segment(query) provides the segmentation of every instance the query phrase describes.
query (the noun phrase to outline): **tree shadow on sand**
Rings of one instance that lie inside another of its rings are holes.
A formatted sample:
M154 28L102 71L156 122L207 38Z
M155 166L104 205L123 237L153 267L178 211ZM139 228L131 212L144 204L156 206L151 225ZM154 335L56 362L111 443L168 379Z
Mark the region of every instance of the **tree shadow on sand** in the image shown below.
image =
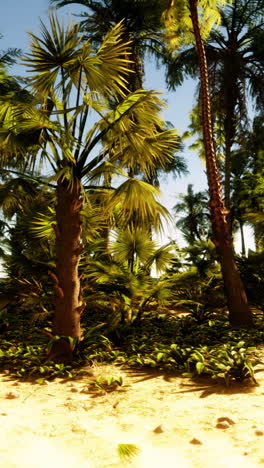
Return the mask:
M213 380L210 376L197 376L192 378L183 376L177 373L164 374L164 372L154 369L127 369L126 371L133 381L133 385L142 382L152 379L156 379L161 378L170 384L177 381L177 385L181 390L171 390L169 394L178 394L200 392L199 398L205 398L211 395L216 394L228 395L235 394L244 394L255 393L258 389L260 385L256 377L257 383L253 382L251 378L247 378L241 382L233 380L231 380L228 386L226 384L224 380L219 378L217 380ZM255 370L255 374L261 373L260 378L264 379L264 368Z

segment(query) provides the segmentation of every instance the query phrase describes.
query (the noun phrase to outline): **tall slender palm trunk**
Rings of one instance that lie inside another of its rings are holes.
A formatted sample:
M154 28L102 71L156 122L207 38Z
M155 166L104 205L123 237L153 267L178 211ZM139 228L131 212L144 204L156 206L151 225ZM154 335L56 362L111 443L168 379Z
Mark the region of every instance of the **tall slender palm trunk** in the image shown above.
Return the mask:
M241 253L244 257L246 254L246 248L244 232L244 224L242 220L243 219L239 219L239 226L241 238Z
M227 211L222 198L222 192L219 173L217 166L213 137L211 115L211 107L209 91L208 72L207 61L203 41L201 35L197 7L198 0L189 0L189 4L199 62L202 94L202 111L203 135L206 159L206 165L210 199L209 203L214 241L219 258L223 277L229 315L230 323L235 326L252 326L253 322L244 287L242 282L235 262L232 237L227 219L228 211Z
M239 74L237 68L237 52L239 48L236 35L234 29L234 25L233 23L228 43L226 57L224 61L224 77L223 102L225 115L224 122L225 150L224 184L224 202L227 209L230 210L231 204L231 172L232 152L231 152L236 132L236 117L235 113L236 109L236 105L239 100L239 97L237 93L237 84L239 81ZM232 226L230 222L230 228L232 233ZM234 24L235 17L233 17L233 22Z
M79 184L74 183L71 185L62 183L58 183L57 190L56 221L56 255L57 259L56 268L56 275L52 275L55 285L56 296L55 303L55 314L53 322L53 335L66 336L79 339L81 335L80 320L83 307L80 303L80 281L78 269L81 251L81 221L80 214L82 203ZM74 346L68 340L63 339L55 343L50 352L50 357L54 358L61 361L71 359Z
M226 209L229 211L231 206L231 158L232 156L231 151L233 142L233 138L231 135L231 130L230 125L228 119L228 117L226 117L225 126L225 153L224 176L224 201ZM230 229L232 232L231 226L230 219L228 219L230 225Z

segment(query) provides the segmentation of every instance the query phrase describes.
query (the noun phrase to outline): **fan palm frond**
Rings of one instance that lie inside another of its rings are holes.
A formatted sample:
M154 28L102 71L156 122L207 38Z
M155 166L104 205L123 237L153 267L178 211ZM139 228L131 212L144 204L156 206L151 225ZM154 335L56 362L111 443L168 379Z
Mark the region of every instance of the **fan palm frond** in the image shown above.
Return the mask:
M172 251L172 246L173 245L170 244L163 246L155 250L152 255L149 256L146 266L150 267L154 265L157 272L159 274L166 269L175 257L175 255Z
M129 224L136 225L139 227L146 228L146 226L153 225L156 230L162 230L162 218L169 218L170 215L167 209L157 202L155 196L159 196L159 190L151 185L143 181L135 179L128 179L115 190L109 202L109 207L112 208L118 205L119 219L120 226L129 226Z
M140 448L137 445L133 444L119 444L117 450L118 450L118 454L121 460L124 461L130 461L141 452Z
M38 213L36 217L35 215L32 220L30 229L36 238L53 239L54 241L55 237L55 233L54 229L56 224L55 212L54 208L48 207L48 210L46 214Z
M110 249L114 257L117 262L122 263L129 261L132 257L136 256L137 259L144 264L149 258L153 253L155 244L149 237L149 232L147 232L142 229L137 228L132 230L129 228L117 234L116 240L112 245Z

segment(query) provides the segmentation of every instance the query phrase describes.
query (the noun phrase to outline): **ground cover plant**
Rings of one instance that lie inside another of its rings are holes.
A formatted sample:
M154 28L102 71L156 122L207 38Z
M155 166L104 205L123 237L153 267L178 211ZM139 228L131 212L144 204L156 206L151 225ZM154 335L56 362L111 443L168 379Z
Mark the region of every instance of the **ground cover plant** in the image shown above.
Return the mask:
M89 367L95 363L113 363L117 366L126 367L155 368L166 374L170 373L192 377L206 375L224 382L229 386L234 380L241 382L249 378L255 383L254 367L260 363L256 346L264 344L264 320L260 315L255 317L256 329L231 329L225 314L215 313L201 323L192 312L177 317L168 312L163 314L147 312L141 321L133 324L119 324L114 328L105 322L98 322L95 326L96 316L87 316L84 324L83 339L79 342L72 362L57 363L47 359L47 353L52 341L49 337L49 324L42 321L29 324L24 328L21 316L21 327L18 327L17 317L9 320L9 328L2 335L0 350L1 367L16 378L33 379L40 383L57 377L74 378L83 374L89 374ZM102 375L96 380L90 380L91 388L107 391L112 391L123 384L122 378ZM4 315L6 322L8 314Z

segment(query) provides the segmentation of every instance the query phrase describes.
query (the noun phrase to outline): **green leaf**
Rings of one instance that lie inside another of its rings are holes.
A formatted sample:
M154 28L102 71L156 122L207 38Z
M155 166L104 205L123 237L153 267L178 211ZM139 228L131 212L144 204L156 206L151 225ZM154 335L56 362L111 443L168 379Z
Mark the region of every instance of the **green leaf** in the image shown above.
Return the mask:
M165 355L165 353L159 352L156 357L156 358L159 363L160 359L161 361L162 359Z
M199 361L204 362L204 357L202 353L197 350L195 350L192 355L192 357L193 357L197 360L201 360Z
M202 362L197 362L196 365L196 369L198 374L200 375L205 369L205 364Z
M45 382L45 378L39 378L34 381L39 384L44 384Z

